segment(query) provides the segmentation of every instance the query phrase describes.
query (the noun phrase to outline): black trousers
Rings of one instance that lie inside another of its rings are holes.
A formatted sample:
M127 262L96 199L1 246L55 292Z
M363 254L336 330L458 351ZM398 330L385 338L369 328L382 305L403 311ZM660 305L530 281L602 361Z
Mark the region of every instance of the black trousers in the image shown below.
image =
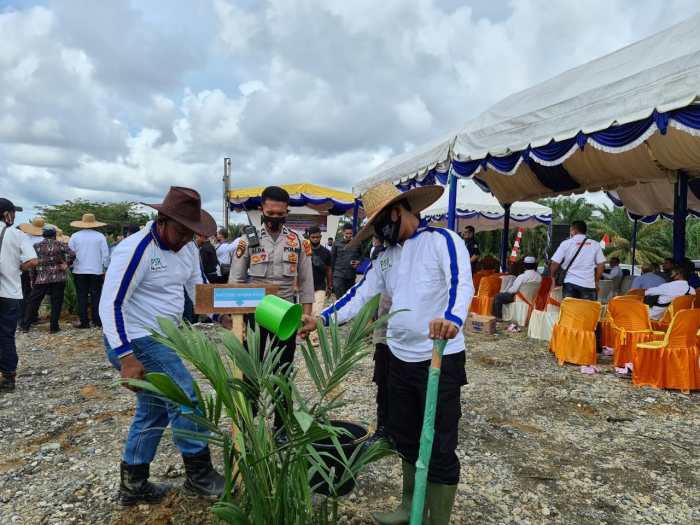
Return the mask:
M497 294L494 298L493 312L495 317L500 320L502 317L503 305L513 303L515 299L515 294L502 292Z
M91 319L94 325L101 326L99 314L99 305L103 279L103 275L85 274L74 274L74 278L80 321L81 326L89 326L90 318L88 314L88 306L90 306Z
M21 300L0 297L0 372L4 374L15 374L18 361L18 356L16 351L15 338L17 323L20 316Z
M269 342L271 349L276 350L281 349L281 356L275 371L281 370L283 371L292 369L296 347L296 331L287 341L281 341L273 334L266 329L260 326L260 337L259 358L262 360L265 355L265 351ZM283 425L283 419L279 411L275 410L274 425L275 429L280 429ZM252 328L255 326L254 314L246 314L244 317L246 325ZM289 412L289 407L286 398L282 403L286 412ZM254 411L257 411L257 403L254 403ZM246 347L250 351L248 347L246 341Z
M30 271L22 271L21 274L21 280L22 294L23 298L20 305L20 312L24 312L26 308L27 301L31 292L31 281L32 277ZM21 313L19 321L23 320L22 319ZM31 321L36 322L36 318Z
M456 451L458 440L458 425L461 414L460 389L467 382L465 368L465 352L443 356L439 385L433 446L427 479L434 483L452 485L459 483L460 466ZM396 444L399 452L410 464L415 464L418 457L421 431L425 407L427 383L430 361L412 363L403 361L390 354L389 375L389 393L391 400L389 407L389 432Z
M55 331L59 329L59 320L64 300L65 282L56 282L58 283L38 284L34 285L26 302L23 321L21 325L23 329L28 329L37 317L38 311L43 300L48 292L50 295L51 313L50 318L50 330Z
M343 277L339 276L333 278L333 292L336 298L338 299L347 293L350 288L355 285L355 276L349 277Z
M597 290L594 288L586 288L570 283L564 283L562 293L563 298L569 297L594 301L597 300Z
M374 369L372 381L376 384L377 388L376 400L377 410L377 428L387 427L389 408L389 379L390 351L387 345L383 343L378 343L375 345L374 360Z

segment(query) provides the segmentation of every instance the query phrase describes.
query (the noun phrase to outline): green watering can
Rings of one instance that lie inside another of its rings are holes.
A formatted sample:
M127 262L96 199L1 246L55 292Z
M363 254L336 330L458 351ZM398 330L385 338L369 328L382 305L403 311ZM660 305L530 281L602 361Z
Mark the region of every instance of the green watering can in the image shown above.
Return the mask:
M303 307L299 304L295 304L273 295L266 295L258 305L255 311L255 319L258 324L276 335L280 341L285 341L292 337L300 326L303 312Z

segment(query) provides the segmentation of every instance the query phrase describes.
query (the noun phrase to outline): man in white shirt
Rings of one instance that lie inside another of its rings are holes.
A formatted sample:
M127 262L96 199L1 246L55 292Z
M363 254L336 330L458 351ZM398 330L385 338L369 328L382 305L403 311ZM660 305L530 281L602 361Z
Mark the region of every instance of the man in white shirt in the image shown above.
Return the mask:
M192 376L174 350L154 339L151 334L155 332L162 333L157 319L166 319L179 324L183 313L185 293L193 299L195 286L203 282L198 251L193 239L195 233L208 238L214 234L216 227L214 219L202 209L200 193L188 188L172 187L162 204L147 204L158 211L157 219L139 232L124 239L114 251L106 276L100 306L108 360L121 374L122 380L143 379L148 372L167 373L193 403L197 403ZM136 408L122 456L119 500L122 505L129 506L139 502L154 503L160 501L170 489L166 486L149 482L150 464L154 458L165 427L200 433L206 431L182 415L180 407L138 390ZM203 441L184 437L174 433L173 438L182 455L186 474L184 489L191 494L218 496L223 492L224 480L213 468L208 445Z
M617 257L612 257L609 261L610 270L604 271L602 275L603 279L613 280L617 278L622 278L622 270L620 267L620 259Z
M599 282L604 270L605 258L599 243L587 237L587 224L583 221L575 221L571 224L570 233L571 237L560 244L551 260L550 272L552 276L556 276L560 268L566 273L562 293L563 298L570 297L597 301L597 290Z
M674 298L685 295L695 295L695 289L690 286L688 282L687 268L681 265L675 265L671 271L671 281L645 290L645 303L651 306L650 315L650 319L660 320L664 315L668 307L672 302Z
M240 237L230 242L228 240L228 229L222 228L218 230L216 237L217 242L216 249L217 258L219 263L219 270L222 277L222 282L228 282L228 279L232 262L232 257L236 250L240 241Z
M99 304L104 272L108 265L110 253L106 237L95 229L106 226L106 223L98 222L93 214L84 214L81 221L71 221L71 226L80 229L70 237L69 246L76 256L72 268L77 298L80 321L76 328L86 329L90 327L90 318L88 314L88 303L91 307L91 315L93 326L102 326L99 314Z
M378 294L388 294L392 300L392 311L400 311L390 319L387 326L387 342L390 352L388 388L389 396L387 429L403 458L403 488L401 504L395 511L372 514L379 524L408 523L414 476L426 399L426 388L434 339L447 339L440 376L433 451L428 471L429 486L427 499L431 525L448 524L459 478L460 468L456 450L458 443L458 424L461 414L460 389L466 383L464 338L462 329L474 292L468 253L463 240L455 233L444 228L421 227L418 213L437 200L444 190L439 186L423 186L402 193L390 183L382 183L368 190L362 197L368 221L351 243L358 243L376 233L388 246L377 258L360 281L321 314L325 324L334 316L341 324L355 316L366 302ZM303 331L311 331L316 327L315 319L305 316Z
M502 319L502 313L503 305L514 302L516 295L523 284L530 282L542 282L542 276L536 271L537 263L535 257L528 256L523 259L525 271L516 277L512 284L503 292L499 293L495 296L493 309L494 315L497 319Z
M15 342L15 334L18 320L21 314L22 289L20 273L38 265L38 258L29 237L17 229L12 227L15 217L15 211L23 211L6 198L0 198L0 393L13 391L15 387L15 379L18 360Z

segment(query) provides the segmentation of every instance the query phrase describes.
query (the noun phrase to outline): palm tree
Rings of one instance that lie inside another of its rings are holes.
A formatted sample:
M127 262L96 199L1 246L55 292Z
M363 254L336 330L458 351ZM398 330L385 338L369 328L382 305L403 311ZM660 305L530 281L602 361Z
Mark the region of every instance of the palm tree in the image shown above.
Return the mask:
M580 220L588 222L594 214L595 207L583 197L576 198L572 197L559 197L559 198L540 199L539 203L552 209L552 216L553 224L571 224L573 221Z

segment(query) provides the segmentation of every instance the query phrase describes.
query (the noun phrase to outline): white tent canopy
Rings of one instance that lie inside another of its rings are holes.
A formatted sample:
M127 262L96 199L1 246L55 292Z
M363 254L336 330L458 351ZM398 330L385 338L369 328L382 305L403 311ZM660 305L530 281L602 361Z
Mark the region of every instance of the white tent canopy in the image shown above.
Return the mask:
M471 180L459 180L456 209L456 229L461 232L467 225L471 225L478 231L487 231L503 229L504 209L493 195L482 190ZM545 225L551 222L551 208L532 202L521 202L511 205L511 213L510 226L514 228L520 227L529 228ZM448 201L449 197L445 192L438 201L422 212L421 216L430 222L444 227L447 222Z
M686 170L692 178L700 171L700 110L690 105L698 100L700 90L700 14L689 20L504 99L467 124L456 135L451 149L449 136L401 157L399 163L393 158L353 189L358 195L377 182L387 180L398 184L412 178L416 183L451 160L453 170L463 177L477 176L501 202L513 202L555 195L602 190L613 190L640 182L673 179L677 170Z

